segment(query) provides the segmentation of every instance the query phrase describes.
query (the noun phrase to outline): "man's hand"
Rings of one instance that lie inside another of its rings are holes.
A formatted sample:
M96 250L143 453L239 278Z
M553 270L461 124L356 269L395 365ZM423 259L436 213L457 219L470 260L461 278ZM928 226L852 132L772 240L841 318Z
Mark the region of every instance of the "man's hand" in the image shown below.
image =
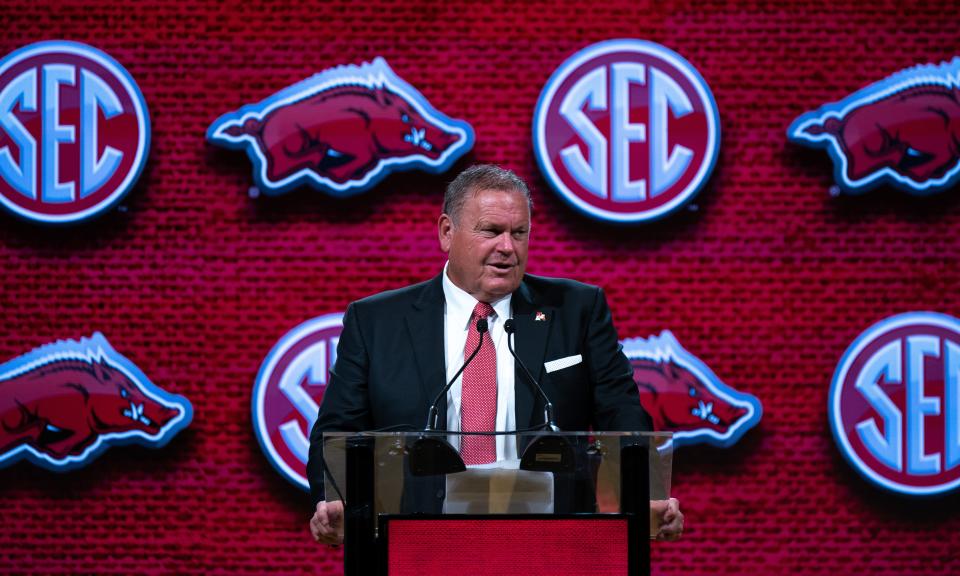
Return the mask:
M655 536L657 540L675 541L679 539L683 531L684 517L679 508L679 502L675 497L668 500L655 500L650 502L651 512L652 518L656 519L656 525L659 525L659 529Z
M342 544L344 536L344 510L342 500L328 502L322 501L318 503L314 514L310 521L310 529L314 539L318 542L334 546Z

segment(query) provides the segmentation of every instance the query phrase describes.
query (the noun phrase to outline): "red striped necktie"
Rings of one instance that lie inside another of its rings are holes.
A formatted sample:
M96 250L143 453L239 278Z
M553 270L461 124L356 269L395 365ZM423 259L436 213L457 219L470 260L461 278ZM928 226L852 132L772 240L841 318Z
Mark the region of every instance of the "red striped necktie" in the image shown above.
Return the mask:
M493 315L494 311L490 303L478 302L474 309L464 350L464 358L469 358L479 343L480 349L473 361L467 366L462 375L461 410L461 432L487 432L495 430L497 407L497 378L496 351L489 331L484 332L481 337L476 328L477 321ZM496 445L494 436L465 435L461 437L460 450L465 464L482 464L496 461Z

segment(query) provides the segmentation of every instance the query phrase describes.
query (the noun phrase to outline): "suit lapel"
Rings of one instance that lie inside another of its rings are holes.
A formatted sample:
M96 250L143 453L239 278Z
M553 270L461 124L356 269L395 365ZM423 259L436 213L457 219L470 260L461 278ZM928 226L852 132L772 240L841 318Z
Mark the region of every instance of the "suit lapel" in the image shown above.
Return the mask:
M437 276L426 284L420 296L414 303L406 318L406 323L418 370L421 395L425 400L425 411L445 384L446 374L444 355L444 298L441 276ZM442 398L438 404L439 412L438 429L446 429L446 398Z
M516 328L514 339L515 352L538 382L542 373L550 327L555 315L554 309L540 305L537 297L525 282L514 294L512 300L513 317ZM518 364L515 370L515 411L517 429L525 429L531 427L531 423L541 424L542 416L534 415L534 405L542 405L538 400L538 395Z

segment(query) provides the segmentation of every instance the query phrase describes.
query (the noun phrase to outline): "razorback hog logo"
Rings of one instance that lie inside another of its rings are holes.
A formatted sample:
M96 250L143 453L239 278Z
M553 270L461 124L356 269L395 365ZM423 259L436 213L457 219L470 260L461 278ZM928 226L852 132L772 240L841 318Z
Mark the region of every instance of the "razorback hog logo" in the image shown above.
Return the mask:
M434 173L444 172L459 158L473 148L474 134L472 127L464 121L451 119L438 111L414 88L396 75L381 57L371 63L341 66L321 72L262 101L222 116L209 127L207 137L210 142L230 148L245 148L252 162L257 186L266 193L279 194L306 184L336 196L347 196L368 190L393 171L418 169Z
M705 442L724 447L732 445L750 428L760 420L763 408L756 397L733 389L724 384L703 362L684 349L669 330L665 330L657 337L628 339L622 342L624 352L631 363L639 390L641 403L653 420L654 431L674 431L673 441L675 446Z
M834 163L836 183L846 192L864 192L886 183L913 194L930 194L953 187L960 173L960 58L954 58L951 62L938 65L924 65L900 71L837 102L831 103L797 118L788 129L788 139L803 145L827 149Z
M0 366L0 468L24 458L50 470L63 471L85 466L110 445L137 443L160 448L192 420L192 407L184 397L170 394L153 385L137 367L116 352L99 332L88 339L59 341L44 346Z

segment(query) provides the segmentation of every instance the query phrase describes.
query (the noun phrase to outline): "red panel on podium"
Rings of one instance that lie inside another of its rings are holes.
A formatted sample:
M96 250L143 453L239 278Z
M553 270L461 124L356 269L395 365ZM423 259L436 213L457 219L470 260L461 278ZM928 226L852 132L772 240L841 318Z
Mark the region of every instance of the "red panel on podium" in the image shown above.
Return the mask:
M626 518L542 519L498 519L487 517L467 519L392 519L389 523L387 558L389 576L502 576L506 574L523 574L527 576L562 576L567 575L628 576L628 522Z

